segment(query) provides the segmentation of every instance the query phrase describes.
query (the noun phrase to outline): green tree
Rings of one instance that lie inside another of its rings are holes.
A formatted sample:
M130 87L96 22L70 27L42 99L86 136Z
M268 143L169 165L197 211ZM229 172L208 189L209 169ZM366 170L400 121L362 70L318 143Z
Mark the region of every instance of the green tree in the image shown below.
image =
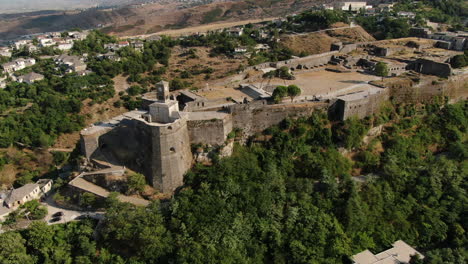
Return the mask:
M274 100L276 103L280 103L283 98L288 95L288 87L284 86L277 86L273 92L272 96Z
M8 232L0 235L0 263L5 264L30 263L36 263L36 259L29 255L27 253L25 245L25 240L19 233L13 232Z
M468 64L468 51L465 51L464 54L455 56L451 59L450 63L452 67L457 68L462 68L467 66Z
M376 75L382 77L382 82L385 76L386 77L387 77L389 73L388 65L386 63L382 62L378 62L375 67L375 71L374 69Z
M144 191L144 188L146 184L146 179L144 175L137 173L132 173L134 174L130 174L127 179L127 193L129 194L140 193Z
M301 89L296 85L289 85L287 88L287 93L290 98L292 103L295 97L300 95L301 93Z
M33 200L27 202L20 206L22 207L19 208L25 209L25 213L29 213L27 217L30 219L39 220L37 219L42 219L46 216L48 211L46 207L40 204L38 200Z

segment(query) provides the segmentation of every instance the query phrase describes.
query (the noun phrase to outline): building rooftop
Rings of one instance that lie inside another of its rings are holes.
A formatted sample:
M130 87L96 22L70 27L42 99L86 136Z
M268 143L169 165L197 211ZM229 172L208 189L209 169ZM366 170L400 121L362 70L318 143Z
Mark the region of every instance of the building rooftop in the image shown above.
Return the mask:
M30 194L33 190L39 187L39 185L35 183L29 183L31 184L27 184L19 188L11 190L5 200L5 203L8 204L13 203L16 201L22 200L25 196Z
M30 72L30 73L20 76L19 78L23 79L25 81L31 82L35 80L42 79L45 77L41 74L36 73L34 72Z
M182 115L186 117L187 117L188 120L206 120L217 119L221 119L225 118L225 117L230 114L212 111L208 111L210 112L181 112Z
M360 100L368 97L368 96L376 94L381 92L385 89L384 88L380 88L373 86L369 84L363 84L355 86L359 88L363 88L366 90L361 90L359 91L346 94L337 96L337 100L338 99L349 102L352 101Z
M370 250L366 250L355 255L351 257L355 264L398 264L409 263L411 256L415 255L419 255L421 259L425 257L413 248L401 240L399 240L392 244L393 247L387 250L377 254L373 254Z

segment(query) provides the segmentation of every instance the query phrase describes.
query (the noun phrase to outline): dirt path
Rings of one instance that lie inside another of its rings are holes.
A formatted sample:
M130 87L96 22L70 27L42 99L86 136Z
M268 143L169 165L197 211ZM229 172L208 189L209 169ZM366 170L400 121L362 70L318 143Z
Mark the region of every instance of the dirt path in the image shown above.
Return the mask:
M120 38L136 38L134 37L142 38L146 38L159 35L176 36L190 35L190 34L206 32L216 30L232 27L244 25L251 23L257 23L271 21L277 18L275 17L271 18L257 19L242 20L242 21L227 22L217 23L202 25L180 29L170 30L161 31L156 33L132 36L124 36Z

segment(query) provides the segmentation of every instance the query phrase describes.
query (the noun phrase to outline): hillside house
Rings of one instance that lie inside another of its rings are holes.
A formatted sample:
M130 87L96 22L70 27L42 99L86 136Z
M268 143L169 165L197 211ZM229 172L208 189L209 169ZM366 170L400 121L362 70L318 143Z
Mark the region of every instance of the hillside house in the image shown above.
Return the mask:
M51 38L41 38L39 39L38 37L39 42L41 47L49 47L54 45L57 43Z
M362 9L366 9L368 7L367 2L338 2L340 3L336 3L334 9L337 10L348 11L357 12Z
M57 44L57 49L64 51L69 50L73 48L73 44L71 43L64 42L60 42L58 43Z
M12 56L12 53L10 48L6 47L0 47L0 56L7 57L8 57L8 58Z
M244 30L245 29L241 28L235 27L237 28L231 28L226 30L227 33L231 36L233 36L238 37L243 35L244 31Z
M131 41L131 46L136 50L142 52L143 52L144 48L144 42L140 41L133 41L132 43Z
M17 77L17 81L23 83L31 84L37 81L43 80L44 78L44 76L40 74L33 72Z
M77 56L61 55L55 59L56 64L59 65L63 65L67 67L66 71L67 73L76 72L82 72L86 71L87 66L83 59Z
M99 59L104 60L102 59L107 59L112 61L116 61L116 62L121 60L119 56L114 52L108 52L104 54L100 54L96 57Z
M87 39L86 38L88 34L89 33L84 32L80 32L74 31L72 32L70 32L69 31L68 36L74 38L72 39L81 40Z
M20 49L25 46L29 44L32 44L32 41L30 40L19 40L14 43L14 47L17 49Z
M393 247L387 250L377 254L373 254L370 250L366 250L353 256L352 255L353 264L374 264L383 263L404 264L410 262L411 256L418 255L423 260L424 256L413 248L401 240L399 240L392 244Z
M50 179L42 179L34 183L30 183L18 188L0 192L0 220L3 220L7 215L18 207L25 203L29 201L36 200L48 195L52 189L52 185L53 181Z
M130 43L127 41L121 41L117 43L118 49L119 49L130 46Z
M33 58L29 58L23 59L25 58L20 58L13 61L2 64L2 67L6 73L10 74L16 71L21 70L27 67L34 65L36 62L37 61Z
M376 9L377 9L377 12L391 12L393 9L395 4L393 3L382 3L378 5Z
M396 16L410 19L414 19L416 15L416 14L412 12L401 11L396 14L398 15Z

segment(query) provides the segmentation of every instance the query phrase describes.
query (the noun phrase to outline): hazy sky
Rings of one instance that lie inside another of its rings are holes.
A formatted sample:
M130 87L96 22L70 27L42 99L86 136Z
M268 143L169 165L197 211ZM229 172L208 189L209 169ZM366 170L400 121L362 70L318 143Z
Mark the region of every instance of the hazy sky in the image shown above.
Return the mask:
M134 0L0 0L0 13L6 13L39 10L49 10L66 9L85 8L94 6L98 4L102 5L130 3Z

